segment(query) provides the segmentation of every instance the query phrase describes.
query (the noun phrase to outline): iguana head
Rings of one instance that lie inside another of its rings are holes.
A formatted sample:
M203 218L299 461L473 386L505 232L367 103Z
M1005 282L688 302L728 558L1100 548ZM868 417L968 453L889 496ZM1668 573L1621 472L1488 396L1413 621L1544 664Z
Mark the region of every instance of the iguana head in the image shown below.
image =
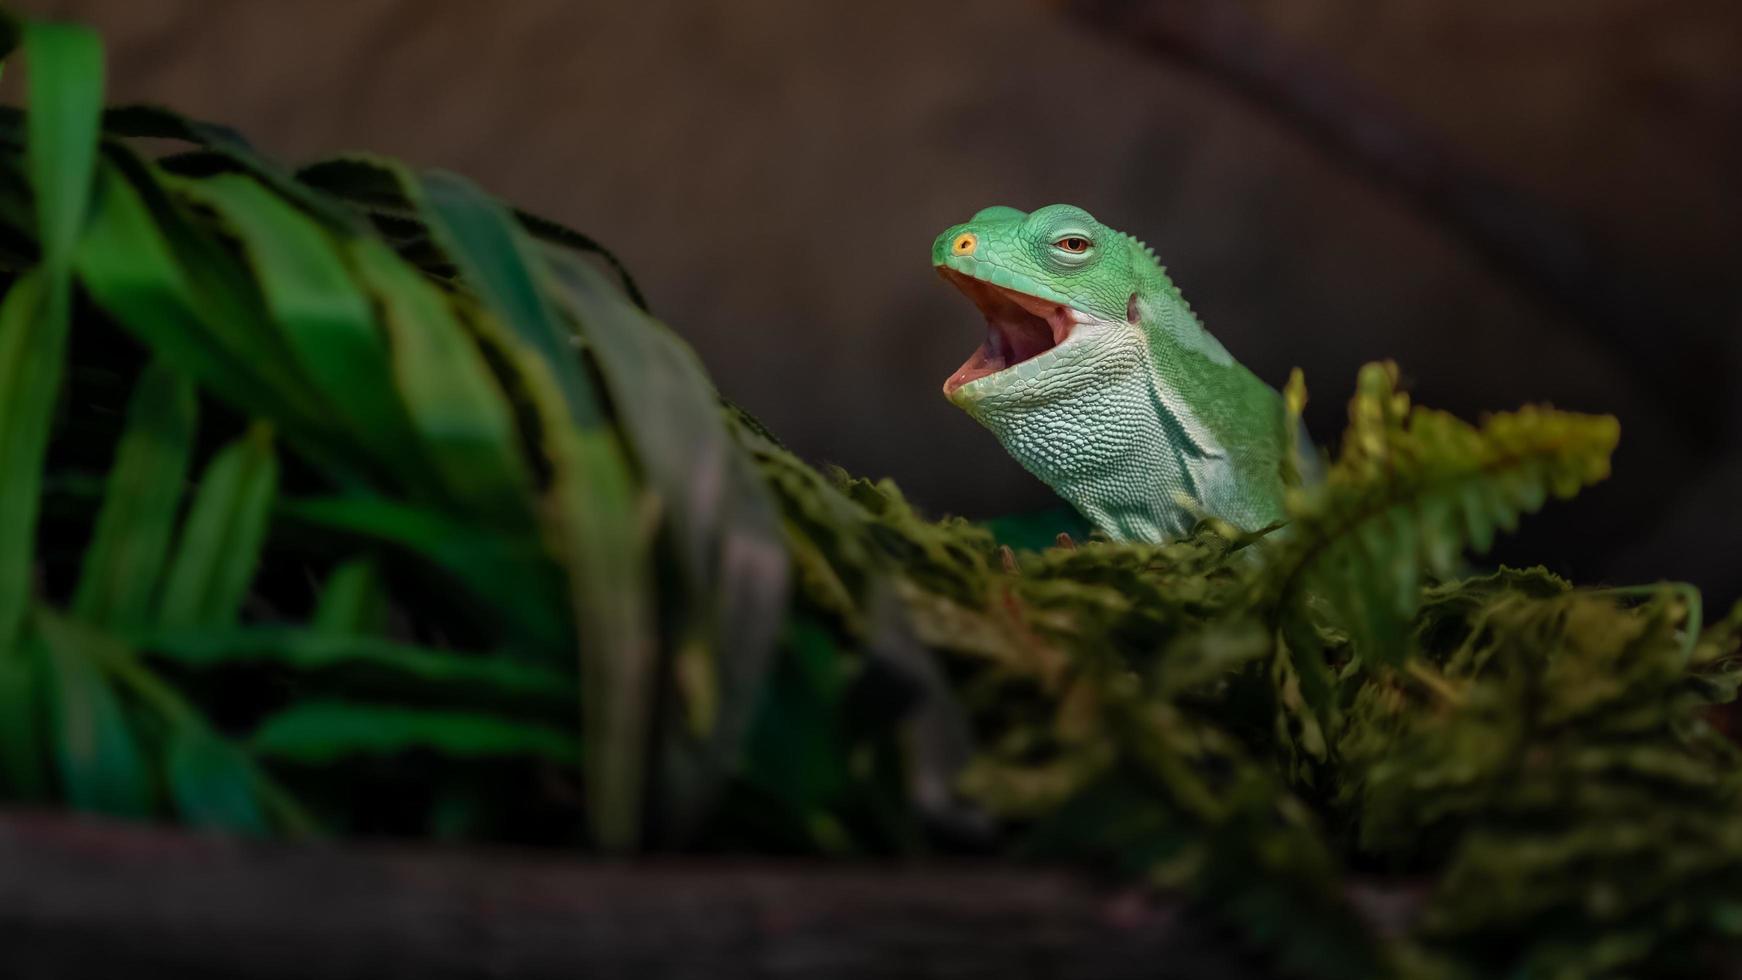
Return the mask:
M1104 386L1112 374L1137 368L1142 362L1145 342L1138 321L1136 260L1150 261L1139 242L1096 221L1087 211L1068 204L1055 204L1026 213L1006 206L989 207L939 235L932 248L934 267L978 306L986 321L985 341L944 383L945 396L975 415L989 401L1034 405L1081 398Z

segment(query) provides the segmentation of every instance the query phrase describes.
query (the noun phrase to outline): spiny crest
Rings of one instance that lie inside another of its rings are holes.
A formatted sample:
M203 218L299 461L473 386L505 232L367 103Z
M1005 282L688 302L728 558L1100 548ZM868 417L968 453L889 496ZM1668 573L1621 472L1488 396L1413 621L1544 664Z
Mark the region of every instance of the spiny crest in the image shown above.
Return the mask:
M1135 247L1152 260L1156 260L1156 256L1153 248L1143 241L1128 233L1121 232L1120 234L1132 243Z
M1119 233L1129 241L1147 257L1150 261L1154 262L1161 275L1165 285L1186 312L1195 314L1190 303L1176 287L1169 276L1167 267L1161 263L1153 248L1143 241L1128 233Z

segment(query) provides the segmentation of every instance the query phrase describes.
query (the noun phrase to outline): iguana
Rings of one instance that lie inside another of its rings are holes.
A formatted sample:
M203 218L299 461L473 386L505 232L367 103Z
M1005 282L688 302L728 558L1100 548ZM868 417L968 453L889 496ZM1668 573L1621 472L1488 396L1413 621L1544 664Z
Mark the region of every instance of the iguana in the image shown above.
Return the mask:
M1248 532L1282 520L1285 471L1310 474L1314 464L1302 431L1292 468L1280 394L1239 363L1203 327L1146 244L1100 223L1082 208L1057 203L1028 213L1006 206L989 207L938 235L931 252L936 270L977 304L987 323L986 340L944 384L944 395L992 431L1011 455L1114 540L1162 541L1185 534L1202 515L1215 516Z

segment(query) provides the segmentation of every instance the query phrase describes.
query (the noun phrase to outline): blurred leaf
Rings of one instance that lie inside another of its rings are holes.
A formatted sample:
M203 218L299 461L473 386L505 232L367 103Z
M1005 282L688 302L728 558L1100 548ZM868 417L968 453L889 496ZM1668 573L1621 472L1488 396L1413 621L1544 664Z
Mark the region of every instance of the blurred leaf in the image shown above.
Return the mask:
M841 793L850 774L849 747L845 737L843 704L850 683L849 665L836 648L828 634L811 621L796 623L771 671L767 687L755 713L744 752L746 778L773 796L806 813L826 807Z
M363 558L348 561L334 569L322 587L310 625L315 632L336 636L376 635L384 631L389 613L389 603L385 585L373 559Z
M196 403L191 386L161 362L153 362L141 376L129 404L127 426L119 443L91 543L84 554L83 568L73 602L74 613L92 624L124 628L140 627L147 621L155 591L160 582L187 475L196 421Z
M77 632L65 628L56 617L45 615L36 617L38 634L47 651L49 702L54 746L63 790L69 803L76 809L139 818L149 816L154 810L154 789L147 763L118 695Z
M44 635L74 651L135 705L141 718L150 722L147 729L163 733L150 745L150 765L154 769L162 766L169 781L169 791L184 819L218 818L226 814L240 822L245 804L234 797L243 791L237 781L245 779L252 806L265 816L273 828L298 837L314 834L317 826L302 806L262 771L250 756L213 730L207 718L179 692L142 663L128 644L111 634L39 606L36 619ZM194 756L178 762L172 757L183 751ZM187 768L179 774L173 770L178 764Z
M533 353L557 385L571 420L585 432L605 427L604 409L548 299L553 291L541 288L542 265L509 219L504 208L461 177L437 171L424 176L410 189L443 247L462 270L468 284L477 291L521 343Z
M264 182L276 193L317 216L330 225L342 229L356 230L360 224L347 210L319 194L312 193L275 164L260 156L238 132L224 125L192 119L162 107L153 105L127 105L108 108L103 115L103 131L114 136L172 139L192 143L216 153L233 162L243 171Z
M563 596L560 575L536 540L529 536L484 530L439 512L372 497L285 500L278 509L285 518L394 544L436 565L502 617L521 642L541 650L561 648L567 643L568 626L562 612Z
M997 541L1017 551L1040 551L1054 546L1060 534L1067 534L1075 541L1087 541L1093 527L1075 509L1062 501L1044 509L992 518L985 521L984 525Z
M100 43L92 32L72 25L31 23L24 25L24 46L30 67L26 151L31 189L34 193L42 267L17 277L0 306L0 659L9 655L30 598L42 465L63 371L69 322L71 258L90 198L103 80Z
M306 671L351 665L391 672L405 682L439 682L467 686L532 702L572 702L573 679L565 674L501 658L496 655L435 650L368 636L337 634L282 627L218 629L207 628L156 632L141 638L139 646L192 667L251 662L274 663Z
M254 770L240 750L208 732L190 728L178 728L170 733L167 757L167 776L170 793L181 819L195 828L220 830L252 836L265 836L271 831L271 824L257 796Z
M301 448L334 470L327 425L310 414L320 408L320 399L295 371L295 359L269 324L267 315L241 264L195 228L163 190L148 165L116 150L101 168L92 219L77 256L81 281L98 305L179 371L250 416L270 418L296 431Z
M49 756L49 734L46 650L34 637L26 637L24 642L9 645L0 656L0 799L29 802L45 802L50 796L50 777L46 763Z
M662 325L623 300L590 266L561 253L549 256L564 287L563 294L594 357L640 466L670 528L682 583L686 621L677 626L674 668L688 724L667 734L666 765L675 769L663 785L677 824L694 824L737 757L753 709L761 695L787 601L787 559L775 504L749 460L730 436L713 386L693 352Z
M36 202L43 261L53 292L64 292L70 272L73 250L83 225L94 171L104 77L101 43L93 32L75 25L32 21L25 26L24 44L29 66L27 158Z
M500 527L524 524L532 489L510 406L483 357L437 289L374 240L360 238L349 242L349 256L379 304L391 344L393 376L424 445L453 497Z
M278 466L269 430L257 424L247 435L221 450L207 467L190 508L176 553L167 575L158 618L159 626L170 629L203 626L223 626L235 622L259 561L277 488Z
M43 462L62 372L67 324L62 306L57 316L47 295L45 276L39 268L17 278L0 303L0 658L9 655L31 599L36 547L36 530Z
M648 303L627 268L617 256L591 237L549 219L517 209L513 214L522 227L535 238L575 252L596 256L607 264L620 281L622 289L630 301L643 312L649 312Z
M344 430L414 494L424 482L425 465L411 436L410 420L394 386L388 384L388 351L375 321L368 295L355 282L332 241L322 228L249 177L225 174L202 180L176 182L176 190L211 208L242 245L273 321L303 370L328 403L336 407Z
M308 765L323 765L358 756L389 755L419 750L429 750L460 758L537 757L565 764L579 764L579 747L572 734L488 715L410 709L392 706L308 700L270 717L254 733L249 744L259 754Z
M368 212L390 212L396 216L412 220L417 220L417 211L408 194L407 187L414 179L402 164L389 158L363 154L348 154L314 162L298 169L295 174L298 181L341 199Z
M647 549L635 485L617 436L605 418L602 406L539 284L544 270L501 206L459 177L440 173L423 176L413 194L441 244L515 337L518 364L544 425L545 450L555 470L548 516L550 536L570 576L571 599L580 651L589 806L594 834L606 851L633 848L641 833L657 669Z

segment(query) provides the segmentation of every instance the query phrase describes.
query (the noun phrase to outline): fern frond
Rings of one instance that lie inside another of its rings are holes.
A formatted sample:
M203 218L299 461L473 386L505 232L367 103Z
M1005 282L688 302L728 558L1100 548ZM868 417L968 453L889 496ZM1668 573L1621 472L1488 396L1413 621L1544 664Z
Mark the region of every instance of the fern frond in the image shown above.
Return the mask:
M1272 551L1270 585L1280 617L1305 617L1309 604L1321 602L1351 639L1356 655L1369 662L1399 664L1405 656L1407 624L1416 607L1423 573L1448 574L1464 550L1486 551L1498 530L1512 531L1520 515L1538 510L1550 495L1563 499L1606 477L1619 435L1618 420L1533 406L1489 416L1474 426L1447 413L1411 406L1407 394L1397 390L1397 368L1391 361L1363 366L1339 457L1320 485L1291 491L1286 505L1292 520L1290 532Z

